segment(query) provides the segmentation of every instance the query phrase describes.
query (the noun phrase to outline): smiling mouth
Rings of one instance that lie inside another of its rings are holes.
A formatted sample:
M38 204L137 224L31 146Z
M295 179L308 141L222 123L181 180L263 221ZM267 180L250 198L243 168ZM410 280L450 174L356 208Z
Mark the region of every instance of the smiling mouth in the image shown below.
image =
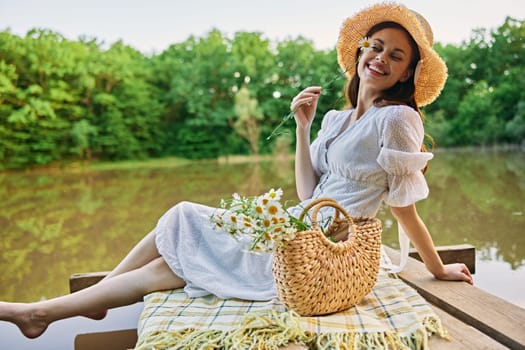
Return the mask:
M386 74L382 69L375 65L368 65L368 69L378 74L382 75L386 75Z

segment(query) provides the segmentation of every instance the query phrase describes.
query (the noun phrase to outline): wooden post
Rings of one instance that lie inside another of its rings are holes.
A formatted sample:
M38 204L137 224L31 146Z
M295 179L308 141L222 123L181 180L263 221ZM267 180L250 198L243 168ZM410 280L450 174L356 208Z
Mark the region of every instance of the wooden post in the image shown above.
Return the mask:
M70 276L69 280L70 292L71 294L79 290L84 289L88 287L97 283L105 277L109 272L105 271L105 272L81 273L76 273Z
M472 274L476 273L475 272L475 262L476 264L475 247L468 244L460 244L462 245L457 245L436 247L438 253L442 260L444 264L457 263L464 263L469 269ZM418 253L415 249L411 249L408 255L422 262L422 260Z
M129 330L121 330L83 334L79 334L75 337L74 346L74 350L90 350L101 349L124 350L132 349L135 347L137 340L137 329L133 329Z

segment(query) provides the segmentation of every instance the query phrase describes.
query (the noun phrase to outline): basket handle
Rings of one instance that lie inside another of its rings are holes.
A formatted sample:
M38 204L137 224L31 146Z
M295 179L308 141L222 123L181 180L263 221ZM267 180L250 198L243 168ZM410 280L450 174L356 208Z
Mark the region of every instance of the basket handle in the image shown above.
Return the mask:
M303 220L308 211L310 211L313 207L322 202L332 202L337 203L336 201L330 198L318 198L313 200L304 207L302 212L299 217L299 220Z
M328 206L332 207L336 209L335 218L339 217L342 214L348 220L352 227L356 226L353 219L350 215L338 202L333 199L329 198L319 198L312 201L305 207L300 215L299 220L303 220L307 212L313 209L312 214L312 223L315 229L319 229L317 218L319 210L323 207Z

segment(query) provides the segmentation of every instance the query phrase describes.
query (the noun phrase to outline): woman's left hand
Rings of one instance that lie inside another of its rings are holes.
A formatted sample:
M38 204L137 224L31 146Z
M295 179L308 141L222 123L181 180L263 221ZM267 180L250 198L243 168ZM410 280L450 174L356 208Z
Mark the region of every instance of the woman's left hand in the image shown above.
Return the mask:
M472 285L473 285L473 280L470 272L466 265L462 263L456 263L444 265L444 274L435 277L441 280L464 281Z

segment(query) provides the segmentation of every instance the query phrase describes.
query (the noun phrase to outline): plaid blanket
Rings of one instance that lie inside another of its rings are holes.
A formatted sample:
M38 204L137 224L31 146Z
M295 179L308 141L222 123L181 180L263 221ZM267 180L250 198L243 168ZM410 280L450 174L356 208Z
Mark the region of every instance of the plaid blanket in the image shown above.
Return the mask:
M224 300L211 295L199 298L188 298L182 289L153 293L145 296L144 309L139 320L137 350L154 349L276 349L291 342L301 344L310 349L426 349L429 336L436 333L443 337L447 336L438 317L427 303L418 293L395 276L381 269L376 285L373 290L360 304L345 311L330 315L314 317L302 317L286 309L277 299L264 302L258 302L234 299Z

